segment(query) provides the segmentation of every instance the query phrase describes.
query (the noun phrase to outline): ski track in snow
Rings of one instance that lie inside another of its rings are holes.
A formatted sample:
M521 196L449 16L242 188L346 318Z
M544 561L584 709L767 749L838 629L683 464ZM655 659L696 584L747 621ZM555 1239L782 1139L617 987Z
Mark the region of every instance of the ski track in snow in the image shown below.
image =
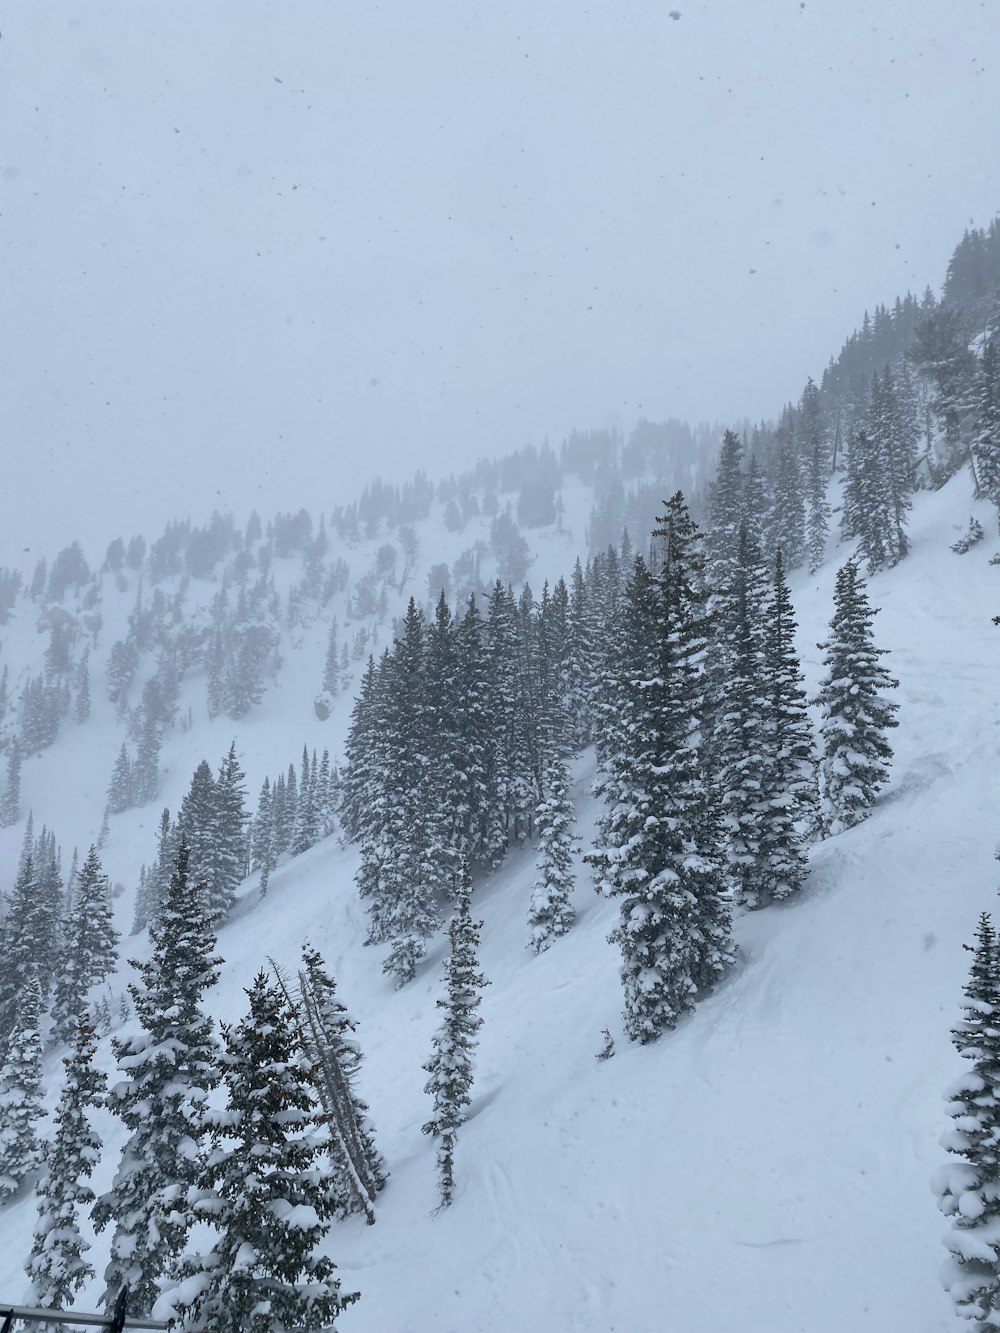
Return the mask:
M960 476L939 494L918 496L912 523L913 552L900 566L869 581L877 637L900 684L893 782L867 823L813 848L811 878L799 900L738 918L739 965L678 1029L650 1047L631 1046L621 1034L617 951L607 943L615 906L596 897L580 863L575 929L538 958L528 952L525 920L534 872L533 850L522 849L477 890L473 911L485 919L482 965L487 978L472 1113L457 1142L455 1204L435 1215L434 1145L419 1131L429 1107L422 1068L436 1024L444 939L437 939L412 985L395 992L380 971L384 949L363 947L366 920L352 883L357 856L331 839L276 870L264 901L250 880L240 910L219 936L226 967L213 1006L225 1021L241 1015L246 986L267 955L293 966L306 936L324 953L358 1026L365 1059L359 1082L392 1174L373 1228L356 1219L334 1228L328 1242L346 1288L363 1294L337 1325L347 1333L728 1333L941 1333L956 1326L937 1280L944 1228L928 1186L944 1124L942 1092L961 1067L950 1043L977 913L996 908L998 717L996 674L1000 572L987 564L999 543L992 537L961 558L946 548L972 508L992 534L996 521ZM308 669L299 665L238 734L254 783L297 757L305 729L296 678L311 692L321 635ZM809 689L816 689L839 548L816 577L799 576L792 587ZM35 1207L26 1197L1 1212L0 1295L16 1301L26 1291L22 1264ZM108 864L117 879L151 855L154 813L149 809L115 823ZM101 795L112 744L86 740L84 727L56 747L71 776L96 757ZM592 755L582 756L574 773L582 852L593 834ZM99 1123L108 1146L94 1187L108 1187L122 1136L106 1115ZM223 753L234 724L222 722L199 737L211 762ZM612 1060L595 1061L605 1024L617 1039ZM189 771L178 762L167 783L182 793ZM79 824L84 797L72 797L67 810ZM107 1249L105 1235L92 1254L100 1273ZM78 1299L89 1308L100 1290L96 1281ZM126 941L126 955L143 952L143 937ZM46 1070L54 1096L57 1062L50 1056ZM127 930L132 894L118 904Z

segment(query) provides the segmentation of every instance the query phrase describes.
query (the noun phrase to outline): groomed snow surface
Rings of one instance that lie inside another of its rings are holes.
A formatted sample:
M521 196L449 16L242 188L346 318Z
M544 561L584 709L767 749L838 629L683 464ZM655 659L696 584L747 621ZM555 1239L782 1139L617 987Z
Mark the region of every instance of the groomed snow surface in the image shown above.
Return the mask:
M365 1059L359 1082L392 1173L373 1228L356 1219L334 1227L328 1241L345 1289L363 1293L337 1324L344 1333L765 1333L935 1333L958 1325L938 1281L944 1228L928 1180L942 1160L943 1092L961 1070L948 1033L958 1016L977 913L997 908L998 656L1000 592L995 516L970 500L964 475L938 494L918 496L911 528L913 552L900 567L870 580L878 643L889 649L901 707L892 787L864 825L815 847L809 884L797 901L738 919L739 966L679 1029L648 1048L632 1047L621 1034L617 951L605 941L618 908L596 897L582 866L576 890L578 925L540 958L525 949L534 855L527 847L475 890L474 909L484 921L482 964L487 977L472 1117L458 1138L456 1203L437 1216L433 1145L419 1130L429 1111L422 1070L437 1023L443 936L410 986L396 992L381 972L383 949L362 948L366 922L352 882L357 857L332 839L279 868L263 901L252 878L218 945L227 965L212 1002L221 1019L235 1020L245 1008L242 990L268 955L292 966L306 937L324 954L359 1028ZM798 576L792 587L808 684L815 690L840 547L816 577ZM29 1196L0 1213L0 1297L20 1300L35 1204ZM595 815L590 753L576 769L578 832L588 845ZM974 510L991 535L964 557L948 551ZM108 1147L94 1187L106 1189L117 1161L121 1127L102 1119ZM285 722L286 742L266 768L275 773L302 749L299 722ZM151 859L154 815L131 823L135 860ZM292 705L287 687L264 700L272 731ZM596 1061L605 1024L617 1040L613 1059ZM125 930L130 922L132 888L119 903ZM91 1255L101 1273L108 1237L104 1235ZM99 764L102 784L114 751L109 740ZM53 1098L59 1067L53 1055L46 1064ZM99 1279L76 1302L93 1309ZM144 936L125 942L127 955L143 952ZM109 856L127 832L114 824ZM227 740L205 751L217 764Z

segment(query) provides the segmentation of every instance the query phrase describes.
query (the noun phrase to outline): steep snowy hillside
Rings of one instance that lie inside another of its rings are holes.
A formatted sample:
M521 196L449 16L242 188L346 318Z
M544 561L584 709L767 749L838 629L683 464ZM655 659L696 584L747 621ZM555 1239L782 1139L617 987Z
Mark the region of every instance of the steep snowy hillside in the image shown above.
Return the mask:
M866 823L814 848L809 886L797 901L738 919L739 964L720 989L674 1032L648 1048L631 1047L621 1036L617 951L605 941L618 909L595 896L581 868L575 929L537 959L524 948L534 858L526 848L476 888L474 908L484 921L482 965L487 977L472 1118L459 1134L456 1204L437 1216L432 1144L420 1132L430 1101L422 1091L440 987L441 940L405 989L396 992L381 972L381 950L361 947L366 927L352 880L356 855L330 839L277 869L263 901L252 878L219 943L227 963L212 1006L227 1021L244 1011L243 988L268 956L292 965L305 938L322 950L359 1025L365 1061L360 1082L392 1174L372 1229L356 1219L333 1228L328 1244L346 1288L363 1296L337 1323L346 1333L524 1333L803 1332L886 1330L931 1333L954 1326L937 1278L943 1228L927 1181L941 1158L942 1092L958 1070L948 1031L957 1016L975 916L996 901L998 703L995 690L1000 574L988 562L1000 548L990 507L971 503L963 474L941 491L916 497L910 557L870 583L878 642L889 649L901 707L892 786ZM840 547L816 576L792 580L809 688L815 689ZM0 1295L16 1299L24 1293L23 1261L35 1206L26 1198L0 1211ZM304 738L298 715L289 735L290 682L238 736L250 759L279 743L291 759ZM119 817L108 850L109 862L133 869L151 854L149 810ZM592 757L586 754L576 770L578 830L585 847L593 835ZM86 779L87 749L79 738L59 752L69 792ZM971 507L991 536L963 557L947 549L966 527ZM121 1141L119 1127L102 1120L107 1149L94 1185L107 1188ZM217 720L197 738L212 759L228 745L234 724ZM618 1039L613 1060L595 1061L605 1024ZM321 739L346 723L345 699ZM100 1271L107 1247L101 1236L93 1254ZM96 1282L77 1303L93 1304ZM307 700L316 687L302 668ZM127 930L128 894L119 903ZM128 943L141 956L145 938Z

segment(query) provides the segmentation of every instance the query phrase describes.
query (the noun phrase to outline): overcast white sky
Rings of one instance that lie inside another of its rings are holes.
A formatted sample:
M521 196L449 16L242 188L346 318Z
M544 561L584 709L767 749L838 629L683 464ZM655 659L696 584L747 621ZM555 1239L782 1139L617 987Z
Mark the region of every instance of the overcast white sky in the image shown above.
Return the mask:
M404 477L423 464L435 473L579 426L632 424L640 416L721 420L772 415L821 369L868 306L939 280L965 224L985 225L1000 207L994 147L1000 132L1000 4L995 0L581 0L197 0L8 0L0 13L0 438L3 452L0 563L80 537L99 556L111 535L155 537L172 515L336 505L376 473Z

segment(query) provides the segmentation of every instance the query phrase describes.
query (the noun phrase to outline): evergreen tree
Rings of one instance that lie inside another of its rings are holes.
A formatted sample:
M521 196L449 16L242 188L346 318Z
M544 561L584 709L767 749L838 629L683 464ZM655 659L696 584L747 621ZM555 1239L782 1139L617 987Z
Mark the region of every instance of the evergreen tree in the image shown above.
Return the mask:
M69 688L59 678L47 679L40 676L30 678L25 686L21 698L21 723L20 742L24 751L40 751L53 743L57 737L61 720L69 705L70 695Z
M796 628L780 550L776 556L771 599L765 609L764 653L768 687L767 786L770 794L763 841L770 868L770 899L781 900L800 888L807 870L806 841L817 831L818 819L817 755L801 668L795 645Z
M273 832L273 853L276 863L279 856L288 849L290 835L287 814L287 792L286 781L284 773L279 773L272 788Z
M937 471L942 481L953 475L964 462L966 457L977 360L969 345L970 339L961 311L942 302L922 320L916 331L913 350L915 362L936 389L932 406L943 426L944 440Z
M734 636L732 665L726 682L726 708L720 721L718 741L719 785L731 867L741 901L753 909L786 897L801 887L807 868L805 843L817 820L816 762L800 667L794 644L795 625L780 550L776 557L772 594L767 598L760 552L744 531L733 601Z
M75 675L76 694L74 708L75 719L80 725L89 719L91 708L91 697L89 671L89 649L83 655L77 667Z
M653 536L658 569L655 578L638 556L627 591L620 661L612 710L615 718L596 790L607 802L600 824L600 845L585 858L595 866L599 889L621 899L620 923L611 938L621 946L626 1030L631 1038L648 1043L674 1024L731 963L732 949L716 810L699 754L699 726L703 700L702 667L707 640L700 535L679 492L668 504Z
M229 913L235 901L236 889L247 873L247 815L245 803L245 776L238 760L234 739L223 761L213 787L210 818L213 836L208 881L209 892L208 906L215 919L222 919Z
M714 590L730 589L734 581L738 554L741 527L744 523L744 492L745 478L742 472L743 447L739 435L728 429L724 435L710 500L708 553L711 585Z
M769 516L770 550L783 550L787 567L792 570L803 563L806 550L806 509L799 455L796 447L794 423L791 409L786 409L775 437L776 449L771 490L771 508Z
M107 792L107 809L109 814L117 814L129 809L134 803L135 792L134 767L125 742L123 742L117 758Z
M43 1002L47 1001L58 966L62 943L62 920L65 908L65 888L61 867L61 854L56 844L55 834L44 825L35 845L33 856L36 891L36 910L37 952L34 960L37 978L41 987Z
M907 554L910 545L904 528L913 502L916 423L908 417L901 400L890 368L886 366L882 376L873 376L869 407L869 433L871 446L877 456L882 510L886 527L883 539L888 563L894 565Z
M3 925L3 953L0 971L0 1048L14 1030L23 1005L23 997L31 986L36 985L41 989L38 978L40 970L52 961L46 957L46 925L32 851L23 856L18 874L8 899Z
M297 826L299 797L298 781L294 764L289 763L284 785L283 816L283 825L285 840L282 849L294 853L295 835Z
M330 625L322 685L323 690L333 696L339 692L341 683L341 675L340 656L338 648L338 627L336 619Z
M848 462L841 529L845 540L856 536L859 540L859 552L865 559L870 573L894 565L907 554L909 544L905 529L915 483L915 454L916 422L897 390L891 371L887 366L882 376L875 374L872 379L864 429L852 432L848 441Z
M493 763L493 733L490 715L490 672L485 643L485 627L474 596L470 596L464 614L455 631L455 669L457 673L458 698L457 705L457 742L464 760L456 775L461 785L460 806L464 813L465 837L470 861L481 862L487 858L488 813L490 798L490 782Z
M801 399L801 444L805 465L805 484L807 508L806 532L808 571L813 574L823 562L829 533L830 509L827 497L828 458L823 436L820 412L820 391L810 378Z
M388 757L385 824L380 859L381 918L391 949L382 967L400 986L411 980L441 917L437 897L445 887L443 868L427 797L426 759L428 748L430 724L424 667L425 633L424 617L411 597L401 636L392 657L386 703Z
M952 1220L945 1242L950 1254L942 1278L959 1316L976 1321L976 1328L1000 1327L1000 958L996 933L988 913L981 914L969 977L965 988L966 1004L963 1018L951 1034L960 1056L971 1063L962 1077L948 1090L949 1112L954 1124L941 1140L952 1159L935 1173L933 1185L941 1211Z
M222 1028L226 1049L222 1063L228 1097L225 1111L205 1113L204 1124L215 1148L203 1161L193 1203L194 1215L212 1229L216 1238L210 1250L185 1257L178 1268L183 1296L178 1325L187 1333L276 1333L295 1328L332 1328L334 1320L359 1294L342 1294L332 1261L314 1252L329 1230L336 1204L330 1181L318 1165L327 1136L322 1114L300 1044L295 1014L284 995L260 973L249 990L250 1012L235 1029Z
M103 1105L106 1095L106 1078L93 1064L98 1039L87 1017L79 1020L73 1052L64 1059L65 1074L60 1101L55 1113L55 1136L45 1158L45 1171L37 1187L37 1212L32 1249L25 1266L31 1285L30 1304L43 1308L64 1309L78 1291L95 1272L84 1256L90 1247L79 1230L79 1211L93 1203L94 1194L87 1182L100 1156L101 1142L88 1120L88 1109Z
M540 797L531 772L530 756L522 723L523 688L528 681L520 659L517 608L511 591L497 580L490 595L485 640L490 676L489 714L492 725L489 750L490 754L485 852L494 868L501 864L512 838L522 842L530 829L530 817ZM580 707L589 715L589 675L582 669L576 685L581 692ZM585 660L586 656L587 628L582 613L574 624Z
M221 960L215 956L204 884L191 880L187 845L182 840L165 902L150 929L152 952L148 961L133 964L140 978L129 986L141 1032L112 1044L124 1079L112 1089L111 1108L130 1132L110 1191L98 1200L92 1214L98 1231L115 1222L103 1304L112 1309L122 1287L128 1285L128 1314L148 1314L158 1294L158 1281L185 1246L188 1222L181 1209L187 1190L195 1181L198 1120L207 1092L217 1083L217 1047L210 1019L200 1008L204 991L216 981Z
M171 823L169 809L163 808L156 835L157 841L157 862L147 876L142 892L137 894L132 934L136 934L147 926L158 915L160 908L166 897L175 864L180 838L179 830Z
M18 863L18 875L23 871L28 860L34 856L35 848L35 839L33 815L33 811L29 810Z
M986 342L979 370L976 400L975 432L972 449L972 457L977 493L990 500L1000 513L1000 344L997 333L992 333Z
M6 783L0 803L0 827L10 827L20 820L20 794L22 751L18 739L14 737L9 746L7 760Z
M318 771L317 806L318 832L320 837L328 837L334 832L336 825L337 794L336 790L337 776L335 771L331 771L329 750L324 747Z
M742 527L733 582L729 598L728 618L732 627L731 661L723 683L723 698L715 743L723 827L727 840L729 861L739 896L744 905L755 907L770 897L770 869L764 845L767 806L772 798L767 767L769 717L764 642L764 606L766 583L763 558L760 550Z
M155 799L158 791L160 778L159 761L162 739L162 725L156 716L147 709L143 709L141 729L138 742L136 760L132 770L132 802L137 805L143 805Z
M265 778L258 800L258 805L252 828L251 842L254 867L260 871L260 896L266 896L270 876L275 867L277 859L275 843L274 816L274 805L269 778Z
M537 879L533 890L529 912L530 948L537 954L547 949L554 938L567 933L575 921L575 911L569 899L575 882L572 866L573 847L577 840L572 835L574 812L568 789L568 775L565 762L557 753L550 757L545 774L546 795L537 810L540 837Z
M568 648L566 663L565 697L570 716L574 749L580 749L593 739L593 719L590 712L589 699L595 664L586 583L582 567L578 558L572 573L567 611Z
M433 623L428 627L426 661L427 750L428 764L425 786L428 814L428 834L435 848L442 890L453 882L463 859L472 849L471 809L467 803L466 756L463 741L462 693L457 636L450 609L442 592L437 602Z
M177 818L177 838L184 841L188 848L188 874L194 882L204 882L211 901L216 901L217 891L212 883L215 866L215 840L217 832L215 780L208 762L202 759L197 766L188 791L182 801Z
M114 926L108 877L103 872L96 847L92 846L75 881L72 905L66 921L52 1008L52 1037L58 1043L72 1040L89 991L104 982L116 967L119 935Z
M899 686L878 661L888 651L874 646L872 623L877 612L868 602L865 582L855 561L850 561L837 573L829 640L818 645L824 652L825 673L817 700L822 710L821 737L822 820L826 833L836 833L863 821L888 777L892 751L884 733L898 724L894 715L899 706L885 697L884 691Z
M749 537L763 549L765 541L769 504L767 484L756 454L752 452L744 479L740 520L742 525L746 527Z
M318 819L315 784L314 779L316 766L314 752L311 762L308 747L304 744L302 756L300 777L298 787L298 798L297 815L293 846L294 854L298 855L306 851L318 841Z
M0 1203L5 1202L16 1194L28 1176L38 1169L43 1159L43 1150L38 1135L38 1126L45 1113L42 1103L43 1093L41 1078L42 1042L40 1029L41 991L36 979L30 978L21 989L16 1017L8 1039L0 1081Z
M430 1075L424 1089L434 1100L433 1115L422 1127L423 1132L433 1136L438 1142L437 1154L440 1206L450 1206L454 1196L454 1154L457 1131L466 1120L473 1078L472 1054L478 1043L474 1036L484 1021L477 1013L486 979L478 970L479 932L483 923L473 921L471 915L471 879L466 865L463 869L455 912L449 927L450 952L444 966L445 996L436 1002L445 1015L433 1042L434 1052L424 1069Z

